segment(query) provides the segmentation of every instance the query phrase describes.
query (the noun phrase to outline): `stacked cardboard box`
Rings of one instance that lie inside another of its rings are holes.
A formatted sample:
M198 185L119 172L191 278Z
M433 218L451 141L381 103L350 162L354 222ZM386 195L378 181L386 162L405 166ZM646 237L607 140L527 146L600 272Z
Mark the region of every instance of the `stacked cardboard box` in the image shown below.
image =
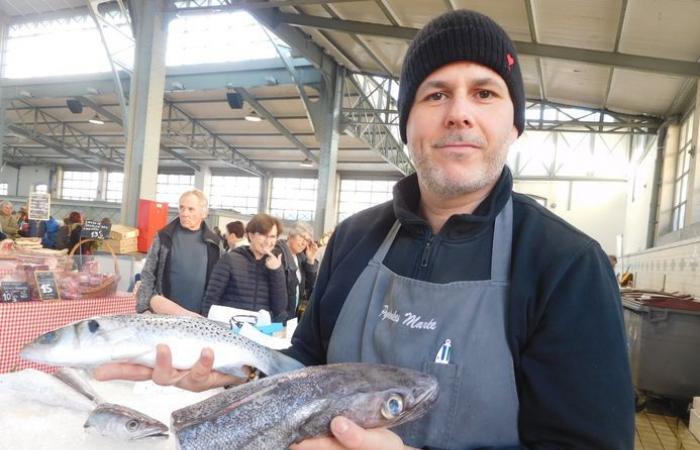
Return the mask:
M118 224L115 224L111 226L110 239L105 241L117 254L137 252L139 229Z
M694 397L693 402L693 407L690 412L689 427L690 432L694 435L697 440L700 441L700 397Z

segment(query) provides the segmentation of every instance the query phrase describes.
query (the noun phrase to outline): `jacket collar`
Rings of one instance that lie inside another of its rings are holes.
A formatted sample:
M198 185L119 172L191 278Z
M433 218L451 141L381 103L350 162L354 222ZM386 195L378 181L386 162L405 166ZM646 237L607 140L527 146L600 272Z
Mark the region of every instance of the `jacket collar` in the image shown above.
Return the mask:
M486 198L477 207L472 214L455 214L448 219L440 233L450 239L457 239L471 236L475 233L490 226L507 202L512 192L513 179L509 168L505 166L495 186ZM430 232L430 227L426 220L419 215L420 189L415 172L397 182L393 190L393 209L395 215L402 225L412 233L423 235Z
M297 258L292 254L291 250L288 246L287 241L283 239L281 239L276 242L276 247L279 248L283 255L285 268L285 271L292 271L296 272L298 268L297 265Z
M217 246L219 245L220 239L207 225L203 220L201 230L202 234L202 238L205 243L210 243ZM177 217L162 229L162 233L172 240L172 238L178 227L181 227L179 217Z

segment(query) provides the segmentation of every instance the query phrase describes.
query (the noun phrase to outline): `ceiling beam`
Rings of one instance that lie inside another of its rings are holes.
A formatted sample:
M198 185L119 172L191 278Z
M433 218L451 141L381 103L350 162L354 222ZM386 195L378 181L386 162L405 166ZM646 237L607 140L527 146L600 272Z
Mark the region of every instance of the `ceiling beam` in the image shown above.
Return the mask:
M253 109L262 117L263 117L300 150L308 158L317 163L318 163L318 157L314 154L280 122L251 95L248 91L243 88L235 88L235 91L241 95L244 101L250 104Z
M93 101L93 100L83 96L78 96L74 98L103 116L123 127L123 121L120 117ZM197 171L201 171L201 167L192 161L170 149L161 143L160 146L160 151L172 156Z
M625 68L629 69L685 76L700 77L700 63L626 54L615 52L608 52L518 41L513 41L519 54L547 58L558 59ZM316 28L355 34L378 36L409 40L417 33L418 29L356 21L328 18L309 15L277 12L272 20L282 24Z

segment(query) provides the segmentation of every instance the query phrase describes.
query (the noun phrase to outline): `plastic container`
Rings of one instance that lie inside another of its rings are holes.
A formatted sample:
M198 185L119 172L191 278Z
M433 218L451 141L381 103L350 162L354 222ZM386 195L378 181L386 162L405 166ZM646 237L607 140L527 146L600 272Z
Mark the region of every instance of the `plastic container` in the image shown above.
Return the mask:
M694 310L694 302L687 300L677 305L687 305L683 310L677 307L655 307L643 301L623 298L624 315L630 361L634 384L638 391L648 394L671 398L690 399L700 393L700 308Z

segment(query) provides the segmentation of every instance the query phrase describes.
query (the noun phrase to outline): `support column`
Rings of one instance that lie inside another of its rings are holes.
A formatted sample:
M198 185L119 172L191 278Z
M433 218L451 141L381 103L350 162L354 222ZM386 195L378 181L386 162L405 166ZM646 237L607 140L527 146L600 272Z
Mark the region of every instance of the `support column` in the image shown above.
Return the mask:
M54 177L54 183L49 187L49 191L52 199L61 198L64 170L62 166L56 166Z
M700 167L697 166L700 164L700 159L698 155L700 135L700 85L696 85L696 89L694 113L694 119L692 125L692 136L691 151L692 157L688 178L688 194L686 208L684 227L688 227L692 224L700 222L700 174Z
M5 119L7 101L1 87L0 90L0 173L5 166L4 161L4 153ZM7 40L8 18L3 15L0 18L0 79L4 79L4 72L5 62L4 57L6 48Z
M336 223L336 196L337 184L336 180L338 149L340 134L340 127L342 107L344 72L343 67L337 66L332 77L324 77L324 81L321 96L321 109L320 152L318 174L318 183L315 222L314 227L315 237L319 238L323 233L333 228Z
M106 197L108 177L108 173L107 169L101 168L98 173L98 185L96 201L106 201Z
M121 213L121 222L128 225L136 225L138 202L139 198L155 200L161 130L163 99L165 79L165 59L167 35L167 23L164 19L164 0L139 0L131 3L132 10L136 18L134 70L130 84L128 130L124 177L124 192Z
M211 172L210 168L200 163L200 170L194 172L194 187L199 190L203 192L206 198L210 200L211 188Z
M260 194L258 206L258 212L263 213L269 213L270 199L271 190L272 186L272 176L267 176L265 177L261 177L260 190Z

